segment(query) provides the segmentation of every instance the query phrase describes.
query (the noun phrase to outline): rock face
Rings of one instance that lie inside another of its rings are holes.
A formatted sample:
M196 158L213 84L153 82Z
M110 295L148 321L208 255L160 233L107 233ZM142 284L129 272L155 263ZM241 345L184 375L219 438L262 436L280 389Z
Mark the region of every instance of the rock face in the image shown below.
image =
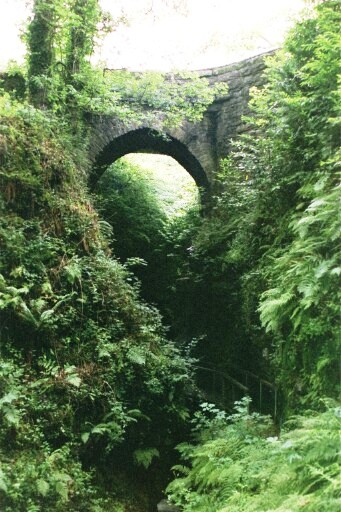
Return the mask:
M160 512L180 512L180 509L177 507L173 505L169 504L170 503L166 500L162 500L157 506L157 511Z
M219 97L210 105L200 122L194 123L185 122L180 128L173 130L163 130L162 115L147 123L138 126L131 123L125 123L109 116L100 116L91 118L92 134L89 149L90 157L93 163L93 168L89 180L95 182L105 167L129 152L140 152L145 151L165 154L173 157L189 172L200 187L208 188L218 167L220 158L227 156L231 146L231 141L241 133L248 130L248 126L242 122L242 116L248 114L248 104L250 88L264 84L263 72L265 67L264 59L269 53L226 66L199 71L199 75L208 79L211 85L220 82L227 83L229 88L227 95Z

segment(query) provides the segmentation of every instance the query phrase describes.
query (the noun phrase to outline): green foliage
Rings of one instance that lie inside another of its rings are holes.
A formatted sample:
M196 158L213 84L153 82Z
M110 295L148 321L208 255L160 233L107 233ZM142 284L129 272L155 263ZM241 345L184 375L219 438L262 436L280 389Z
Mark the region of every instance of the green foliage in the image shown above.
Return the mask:
M29 26L28 35L28 41L30 52L30 57L28 73L30 94L31 98L36 105L43 105L46 100L44 96L44 86L47 81L53 63L54 57L53 47L54 43L53 38L54 34L55 8L55 4L48 3L43 0L37 0L34 4L33 19Z
M127 162L120 160L104 173L96 186L95 195L96 206L102 217L112 226L114 242L112 244L115 254L124 261L131 257L139 257L149 261L154 246L158 246L166 219L147 179L139 168Z
M271 434L271 427L267 419L256 414L248 415L244 404L240 404L239 411L230 417L220 420L220 428L213 427L217 420L202 431L197 445L180 445L178 449L189 466L178 465L173 469L177 477L168 487L167 491L172 501L180 506L184 512L195 511L215 512L278 511L337 511L340 505L341 491L339 478L340 468L338 456L339 448L340 408L330 404L326 412L307 416L297 416L286 423L280 438Z
M96 186L94 197L95 204L101 216L111 229L110 238L110 246L115 254L126 267L134 270L134 275L139 279L143 297L147 300L156 303L160 306L160 299L164 291L162 284L163 276L167 271L167 262L162 249L165 237L166 216L150 182L142 170L138 166L130 164L123 160L119 160L104 173ZM132 275L129 279L133 279Z
M106 236L111 233L110 226L99 219L83 184L83 155L73 150L73 140L52 115L13 101L6 95L1 100L1 129L3 148L0 184L1 197L0 246L0 351L2 372L0 400L1 508L7 510L60 510L103 510L118 507L114 492L107 499L105 489L98 483L113 459L122 472L137 459L146 468L157 450L163 457L186 424L191 378L189 364L165 337L159 314L140 299L134 276L111 255ZM152 446L154 452L140 456L144 446Z
M70 127L75 131L80 131L84 126L84 113L108 114L139 123L162 115L165 126L179 126L184 119L195 121L199 120L216 95L226 93L228 86L220 84L210 87L207 81L194 74L180 75L170 80L160 73L136 74L118 70L107 72L102 69L91 66L89 60L100 39L125 19L112 20L110 14L101 10L98 0L55 0L51 1L35 0L33 7L33 17L28 26L26 34L26 40L29 51L27 57L28 70L27 74L29 97L35 106L49 109L69 120Z
M44 0L35 0L33 7L33 17L27 28L26 39L28 50L28 83L31 101L38 107L46 106L61 109L63 96L70 109L72 105L72 91L76 92L80 84L73 78L82 71L90 70L88 59L94 51L95 37L107 31L111 24L111 20L107 13L102 12L97 0L86 1L82 0L55 0L48 2Z
M85 157L84 112L107 113L142 123L141 105L162 113L166 124L178 125L184 118L197 121L215 94L205 83L180 76L168 81L156 74L133 76L123 71L103 73L90 67L89 62L99 21L104 32L109 20L101 15L97 1L71 0L67 2L37 0L28 33L28 81L30 98L39 108L15 99L15 89L0 97L0 476L0 505L6 511L119 510L137 507L117 487L127 473L145 480L169 457L171 446L182 438L188 424L192 385L191 352L224 371L244 366L264 377L275 373L286 401L285 412L308 404L321 409L320 395L336 395L337 369L339 246L338 186L339 136L339 2L327 1L317 7L316 16L299 23L279 55L269 60L266 87L253 93L250 133L236 143L230 157L223 162L211 213L204 219L194 210L166 225L158 204L134 167L116 166L103 179L96 205L87 192L85 178L89 163ZM336 510L339 493L336 454L339 416L330 408L327 412L296 418L280 441L271 436L270 421L250 411L245 399L231 416L206 401L195 417L194 444L183 443L179 451L191 462L176 469L184 475L168 487L173 499L190 511L246 510ZM148 262L145 277L179 340L188 347L186 358L166 337L159 313L140 298L138 283L129 268L143 259Z
M197 332L191 331L190 336L206 335L206 342L197 347L197 354L225 372L236 367L245 368L269 380L277 379L281 389L283 413L288 413L303 404L318 405L320 395L337 396L339 381L339 309L340 239L339 190L340 95L339 76L340 70L340 6L338 2L326 1L317 6L314 15L296 25L282 49L267 61L266 86L252 92L251 108L253 114L246 119L250 131L234 143L230 156L222 162L211 213L187 241L190 253L179 266L182 281L176 284L177 293L182 287L187 291L179 295L178 310L185 309L184 305L195 304L190 326L195 324Z
M102 12L99 5L98 0L72 0L69 6L64 3L63 7L69 10L69 15L63 24L63 30L69 33L69 37L65 40L65 63L68 76L72 80L73 75L80 71L81 67L85 64L86 58L92 55L94 48L94 44L95 36L99 36L99 29L98 25L102 22L102 28L107 29L108 14Z
M1 400L0 413L1 432L0 439L0 503L3 511L40 511L86 510L96 511L98 504L102 510L107 510L107 498L97 496L97 491L93 485L91 473L83 471L75 442L66 443L58 447L51 447L46 438L46 426L42 412L48 408L50 415L55 405L49 409L47 395L43 395L51 385L51 375L57 375L58 367L48 366L49 377L37 380L31 369L27 365L23 367L21 354L12 351L11 355L6 357L1 356L0 385ZM72 378L72 368L66 369L66 381L71 385L76 384ZM10 345L2 343L8 349Z
M123 70L108 72L106 79L110 89L125 106L129 105L133 112L137 112L139 120L147 121L156 115L162 118L165 126L179 126L184 119L194 122L199 121L207 108L212 102L216 96L226 94L228 89L226 84L218 83L211 87L206 79L200 78L195 72L181 73L173 77L154 72L147 72L140 74L133 73ZM145 111L141 113L141 107L145 107ZM151 108L152 112L148 113L147 108Z
M278 173L277 184L277 193L283 196L295 183L296 195L286 226L290 241L274 248L266 255L273 260L264 268L269 287L261 297L260 311L263 325L277 337L278 344L282 346L283 384L295 382L301 393L314 402L323 393L336 395L339 378L337 356L339 349L339 335L337 325L339 314L338 282L340 263L339 237L340 233L339 200L339 164L340 90L337 77L340 70L339 59L340 42L337 28L340 21L340 6L335 2L326 2L317 8L317 17L299 25L288 40L285 49L289 54L281 68L276 64L271 66L269 73L273 78L268 90L255 99L256 105L262 105L264 98L273 102L276 94L276 111L266 119L272 138L272 152L276 159L272 169L273 174ZM283 85L277 79L285 73L288 78ZM295 376L288 370L292 366ZM296 80L288 81L294 75Z
M134 455L136 463L136 464L144 466L147 469L151 464L154 458L160 456L160 454L158 450L154 448L145 448L141 449L135 450Z

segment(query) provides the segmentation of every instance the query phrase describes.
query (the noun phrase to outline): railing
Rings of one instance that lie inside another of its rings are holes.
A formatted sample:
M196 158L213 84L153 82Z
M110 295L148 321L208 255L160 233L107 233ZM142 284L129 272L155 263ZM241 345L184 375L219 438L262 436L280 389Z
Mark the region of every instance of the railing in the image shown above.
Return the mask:
M246 386L248 386L249 379L253 380L252 379L259 383L259 412L262 413L263 399L263 393L264 387L268 388L273 392L274 398L274 405L273 416L276 420L278 412L278 391L276 385L247 370L241 369L238 368L238 371L244 374L245 378Z
M248 394L253 400L253 404L259 413L265 413L267 408L266 405L269 405L269 392L266 400L264 394L266 388L272 395L273 408L271 414L276 421L278 414L278 391L276 385L250 371L235 367L233 371L240 374L244 378L245 384L242 383L234 377L227 373L217 369L204 366L195 365L195 368L200 371L212 374L210 390L206 389L204 394L224 408L229 408L237 400ZM249 386L250 381L255 381L257 384L258 393L255 395L255 386Z

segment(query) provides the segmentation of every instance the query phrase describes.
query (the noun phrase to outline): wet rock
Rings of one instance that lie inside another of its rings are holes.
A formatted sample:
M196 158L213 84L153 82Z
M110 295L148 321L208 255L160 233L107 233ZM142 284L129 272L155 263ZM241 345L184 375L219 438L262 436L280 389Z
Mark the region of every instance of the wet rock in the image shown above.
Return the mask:
M174 505L170 504L167 500L162 500L157 506L157 511L160 512L180 512L180 509Z

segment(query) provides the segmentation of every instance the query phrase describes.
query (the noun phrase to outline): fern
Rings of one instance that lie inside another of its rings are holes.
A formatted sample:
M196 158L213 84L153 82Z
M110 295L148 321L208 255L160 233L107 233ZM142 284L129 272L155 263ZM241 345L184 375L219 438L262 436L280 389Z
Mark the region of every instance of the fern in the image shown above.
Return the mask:
M141 465L146 469L151 465L154 458L157 457L157 459L160 455L159 451L155 448L142 448L144 449L139 449L134 451L134 458L137 465Z
M227 425L215 438L193 447L187 457L192 464L183 472L183 476L174 480L167 488L171 500L183 507L184 512L199 510L211 510L215 512L285 512L312 511L338 512L341 494L339 447L339 431L341 422L337 408L333 407L323 413L293 418L285 427L281 439L273 438L265 439L259 436L245 436L245 426L242 418L233 425ZM252 426L249 418L248 425Z

